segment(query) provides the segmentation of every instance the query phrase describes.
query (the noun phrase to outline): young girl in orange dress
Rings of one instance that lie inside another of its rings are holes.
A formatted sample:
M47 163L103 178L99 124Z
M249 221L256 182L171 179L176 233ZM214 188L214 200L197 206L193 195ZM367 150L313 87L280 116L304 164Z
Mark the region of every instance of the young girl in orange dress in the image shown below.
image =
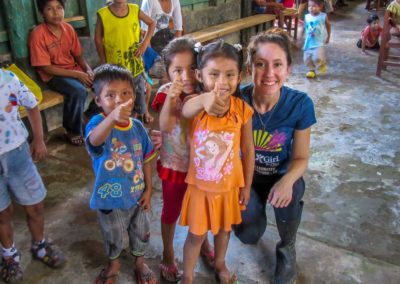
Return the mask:
M187 284L193 282L193 273L201 246L209 230L214 235L215 257L215 277L222 283L237 283L236 276L230 272L225 263L225 259L232 225L241 223L241 211L248 202L254 166L254 146L252 138L252 110L249 106L236 96L241 78L241 69L243 57L240 45L233 46L222 41L218 41L209 44L204 47L198 46L196 77L204 93L187 100L183 107L182 113L185 117L190 118L189 127L190 151L189 168L186 180L188 187L185 194L182 206L180 224L190 228L185 242L183 259L184 267L182 283ZM220 107L222 115L216 116L207 113L209 105L216 105Z

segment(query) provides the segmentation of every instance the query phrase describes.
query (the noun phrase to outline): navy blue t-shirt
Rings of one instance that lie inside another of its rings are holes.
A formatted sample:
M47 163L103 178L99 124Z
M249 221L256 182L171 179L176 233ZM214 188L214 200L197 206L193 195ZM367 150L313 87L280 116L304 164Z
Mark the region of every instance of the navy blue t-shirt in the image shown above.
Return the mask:
M314 107L313 103L310 97L305 93L283 86L281 90L280 98L275 106L271 111L261 114L254 112L252 121L253 125L253 136L255 147L255 174L266 175L285 174L292 155L292 143L295 130L303 130L308 128L316 122ZM242 86L241 91L242 99L248 103L254 109L252 101L253 84Z

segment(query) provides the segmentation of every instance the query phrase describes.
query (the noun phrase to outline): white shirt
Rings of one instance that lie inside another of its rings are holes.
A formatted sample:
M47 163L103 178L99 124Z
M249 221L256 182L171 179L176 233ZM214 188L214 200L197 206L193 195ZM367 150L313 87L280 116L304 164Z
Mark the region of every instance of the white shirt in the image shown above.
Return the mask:
M30 109L34 108L38 104L36 98L29 90L24 83L20 81L14 73L6 70L0 69L0 155L4 154L15 149L25 142L28 136L28 133L19 115L18 109L20 105Z
M182 31L182 19L181 8L179 0L171 0L171 10L169 13L165 13L162 9L159 0L143 0L141 10L150 17L156 22L156 26L155 31L156 32L161 29L168 28L169 20L172 19L174 24L174 31ZM144 22L141 22L141 29L147 32L148 28Z

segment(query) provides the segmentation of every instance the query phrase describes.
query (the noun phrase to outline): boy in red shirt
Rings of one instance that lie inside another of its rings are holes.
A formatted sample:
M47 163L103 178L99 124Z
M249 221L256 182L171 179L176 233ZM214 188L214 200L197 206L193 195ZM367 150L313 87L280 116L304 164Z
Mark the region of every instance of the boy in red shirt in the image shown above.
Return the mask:
M84 58L83 58L81 46L76 33L72 26L64 21L64 12L65 0L37 0L37 5L43 17L44 22L33 29L30 36L29 44L31 61L31 65L38 68L37 70L42 80L47 83L50 88L60 93L64 96L64 104L63 125L67 133L67 137L72 144L78 146L82 145L84 141L82 133L82 119L84 108L84 104L88 95L86 87L91 87L93 74L92 70Z
M375 49L379 50L380 47L379 42L379 36L380 36L382 32L382 28L379 23L379 19L378 15L374 14L370 14L367 19L368 24L361 34L361 39L358 40L357 45L358 48L362 48L362 53L366 55L368 55L368 54L365 49Z

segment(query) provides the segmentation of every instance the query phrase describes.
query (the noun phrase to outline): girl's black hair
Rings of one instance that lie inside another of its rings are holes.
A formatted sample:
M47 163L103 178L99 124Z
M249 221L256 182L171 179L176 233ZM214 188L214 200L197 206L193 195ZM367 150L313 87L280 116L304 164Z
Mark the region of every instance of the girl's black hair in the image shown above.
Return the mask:
M379 21L379 16L376 14L369 14L367 20L365 21L369 24L370 24L375 21Z
M176 54L181 53L188 52L193 54L193 58L195 59L197 55L197 54L194 48L195 42L195 41L189 38L185 37L180 37L174 39L168 43L166 47L162 50L162 56L167 74L168 74L168 70L172 62L172 61Z
M254 59L254 57L258 50L259 44L266 43L273 43L278 45L286 53L287 62L289 67L292 63L293 59L292 58L290 39L287 33L283 29L279 28L273 28L258 34L252 37L248 46L247 51L247 65L250 67Z
M209 60L217 58L225 58L230 59L237 63L237 67L240 75L243 64L243 52L242 48L238 49L232 45L221 40L216 41L212 42L203 47L200 47L197 57L197 69L201 70L204 68ZM239 96L239 85L234 95L235 96ZM201 91L204 91L202 84L200 84Z
M40 12L43 13L43 11L48 2L53 1L55 0L36 0L37 6ZM66 0L57 0L62 6L65 10L65 4Z
M97 67L94 71L94 75L93 86L92 86L95 96L99 96L101 93L104 86L109 84L114 81L128 81L134 93L136 92L134 86L132 73L124 67L114 64L104 64Z

